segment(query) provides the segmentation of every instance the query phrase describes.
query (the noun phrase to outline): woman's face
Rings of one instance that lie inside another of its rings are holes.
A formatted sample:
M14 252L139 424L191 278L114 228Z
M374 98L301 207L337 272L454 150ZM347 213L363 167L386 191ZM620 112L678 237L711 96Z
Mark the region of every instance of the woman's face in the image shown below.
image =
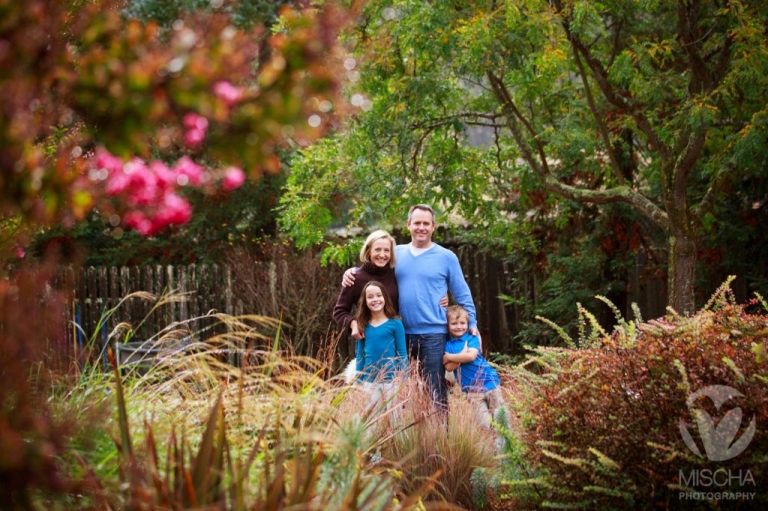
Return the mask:
M389 240L384 237L373 242L371 247L370 258L371 262L378 267L382 268L388 265L391 259L391 244Z

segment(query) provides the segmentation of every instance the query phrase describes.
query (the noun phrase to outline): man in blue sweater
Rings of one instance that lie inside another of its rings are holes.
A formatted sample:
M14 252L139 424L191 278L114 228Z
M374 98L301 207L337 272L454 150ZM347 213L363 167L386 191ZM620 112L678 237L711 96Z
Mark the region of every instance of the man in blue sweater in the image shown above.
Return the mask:
M411 358L419 360L422 373L435 404L442 411L447 411L447 387L443 362L443 357L448 336L446 310L438 304L449 290L455 301L469 313L469 330L474 335L478 335L476 313L471 294L456 256L453 252L433 242L432 238L436 225L433 209L429 205L418 204L410 208L407 224L411 237L411 243L397 246L395 272L399 290L399 311L405 328L406 342ZM344 286L354 280L351 271L346 271L344 279Z

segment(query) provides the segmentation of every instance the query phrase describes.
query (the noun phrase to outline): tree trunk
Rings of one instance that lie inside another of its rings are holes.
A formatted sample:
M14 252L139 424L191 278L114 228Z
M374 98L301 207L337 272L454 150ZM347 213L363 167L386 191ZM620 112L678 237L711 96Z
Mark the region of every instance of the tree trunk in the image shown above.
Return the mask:
M694 275L696 260L696 241L693 233L683 232L671 232L668 239L668 292L667 304L680 314L693 314L695 310Z

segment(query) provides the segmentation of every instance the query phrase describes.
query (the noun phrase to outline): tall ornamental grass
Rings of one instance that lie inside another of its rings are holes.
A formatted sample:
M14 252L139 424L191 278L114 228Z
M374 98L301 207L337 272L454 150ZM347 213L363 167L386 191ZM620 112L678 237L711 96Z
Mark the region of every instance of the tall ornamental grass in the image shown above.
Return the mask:
M49 352L40 333L24 327L22 310L40 306L37 282L23 289L30 302L12 301L4 289L3 347L19 345L22 335L27 342L22 350L1 352L21 355L24 363L3 354L2 368L12 384L3 386L3 429L16 432L20 443L10 444L14 437L3 435L7 447L27 446L23 457L0 448L3 501L7 509L336 509L340 510L455 509L470 502L470 475L476 467L493 467L493 441L468 420L460 397L452 401L454 420L438 423L414 375L401 379L401 391L389 408L365 410L368 398L356 385L346 385L340 377L328 379L324 361L291 355L281 349L280 325L272 319L255 315L214 317L225 326L226 333L207 338L198 331L199 317L172 324L148 340L156 355L142 364L118 364L117 345L134 339L135 326L120 322L109 334L107 346L101 347L95 335L73 364L53 366L42 354ZM185 298L172 293L160 297L138 292L104 313L103 321L119 315L119 308L133 300L149 300L156 307Z

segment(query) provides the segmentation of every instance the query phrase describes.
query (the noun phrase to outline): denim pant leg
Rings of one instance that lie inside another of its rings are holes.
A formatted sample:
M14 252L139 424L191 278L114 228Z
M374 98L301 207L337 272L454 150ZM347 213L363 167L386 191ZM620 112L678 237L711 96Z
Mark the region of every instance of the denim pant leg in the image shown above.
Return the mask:
M428 389L432 396L435 406L442 411L447 411L448 403L447 387L442 359L445 352L447 334L410 334L406 336L410 357L419 361L421 368L421 374L425 381Z

